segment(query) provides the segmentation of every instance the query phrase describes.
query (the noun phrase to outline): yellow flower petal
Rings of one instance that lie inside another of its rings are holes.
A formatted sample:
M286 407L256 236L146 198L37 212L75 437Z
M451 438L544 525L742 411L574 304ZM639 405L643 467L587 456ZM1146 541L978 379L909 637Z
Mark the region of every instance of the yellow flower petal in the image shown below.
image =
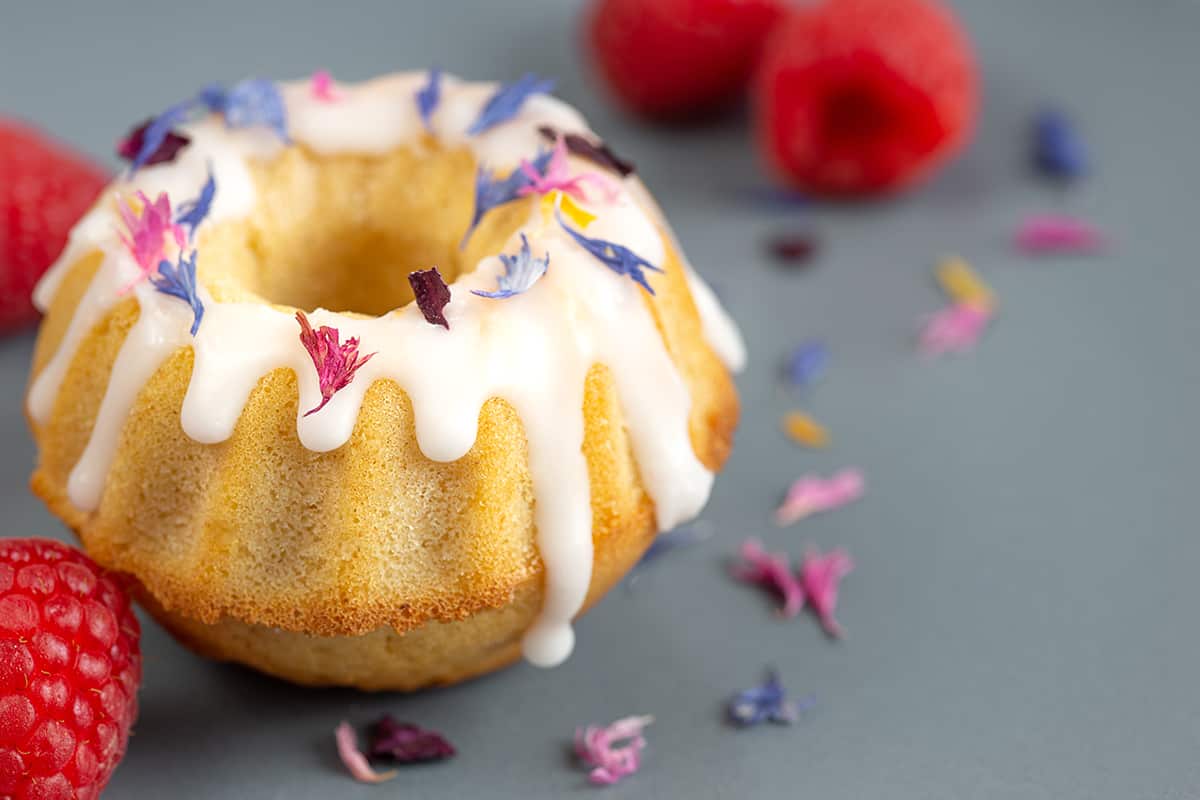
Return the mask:
M542 207L544 218L548 221L555 208L560 208L565 215L574 222L577 227L584 229L596 219L595 215L583 209L569 196L558 190L554 190L543 196Z
M965 260L960 257L950 257L945 259L937 266L936 277L943 290L953 302L969 304L982 308L989 309L995 305L995 299L992 291Z
M783 422L783 428L788 437L798 444L812 448L823 448L828 445L829 437L827 430L808 415L799 411L792 411L785 415Z

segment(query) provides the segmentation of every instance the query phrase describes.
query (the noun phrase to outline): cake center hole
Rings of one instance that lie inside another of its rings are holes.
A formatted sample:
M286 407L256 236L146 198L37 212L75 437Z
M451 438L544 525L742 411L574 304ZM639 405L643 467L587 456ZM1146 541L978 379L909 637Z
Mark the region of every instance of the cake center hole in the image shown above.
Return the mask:
M257 189L255 210L248 218L214 227L200 242L199 276L218 299L232 300L249 293L266 302L310 311L317 308L379 316L413 301L408 274L436 266L448 283L472 268L483 257L500 251L508 237L528 216L528 205L520 201L492 212L460 250L474 207L475 158L468 152L423 144L414 148L402 147L382 156L339 155L322 157L295 145L270 162L250 165Z

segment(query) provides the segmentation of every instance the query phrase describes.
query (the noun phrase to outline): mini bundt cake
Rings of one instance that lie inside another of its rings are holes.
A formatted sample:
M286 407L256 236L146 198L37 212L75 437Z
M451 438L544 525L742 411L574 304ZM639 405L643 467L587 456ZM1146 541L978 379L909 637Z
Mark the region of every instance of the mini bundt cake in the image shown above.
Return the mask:
M729 371L743 358L737 331L684 260L659 211L628 165L596 138L578 112L547 94L549 86L531 75L507 85L463 82L433 70L338 86L325 75L286 85L257 80L207 88L139 126L121 146L131 166L77 226L63 255L38 288L36 300L45 313L35 353L27 410L40 454L32 486L102 565L131 575L144 606L182 641L203 652L300 683L400 690L455 682L508 664L522 652L536 665L556 665L572 650L571 621L635 565L656 533L697 515L729 450L739 410Z

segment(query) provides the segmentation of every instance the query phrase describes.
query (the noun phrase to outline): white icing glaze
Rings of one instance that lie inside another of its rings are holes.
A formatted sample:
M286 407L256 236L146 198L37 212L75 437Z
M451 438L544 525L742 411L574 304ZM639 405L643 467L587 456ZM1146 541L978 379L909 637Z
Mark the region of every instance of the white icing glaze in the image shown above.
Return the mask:
M318 414L302 415L321 400L317 378L291 315L265 305L217 302L203 292L206 314L196 337L190 337L191 314L186 305L141 283L132 291L141 310L116 359L90 440L68 481L69 500L85 512L98 508L125 421L142 387L174 351L191 345L195 360L180 419L184 432L199 443L218 443L230 437L252 390L264 375L283 366L297 373L299 389L298 437L304 446L315 451L335 450L350 438L365 394L375 379L394 379L411 398L419 447L433 461L454 461L475 444L479 412L488 398L501 397L516 409L526 431L540 553L545 566L545 607L523 641L526 658L548 667L565 660L574 645L570 622L582 605L591 577L593 553L589 474L582 451L584 382L590 365L604 363L611 370L643 483L654 502L660 530L670 528L700 512L714 479L692 451L688 431L690 400L685 383L670 359L636 284L601 265L536 208L522 229L536 254L549 253L551 269L531 291L504 301L477 297L468 290L492 288L503 269L498 257L490 256L455 281L445 313L451 330L429 325L412 304L376 318L351 317L319 309L310 314L311 324L337 327L343 338L356 335L374 356ZM340 88L341 100L327 103L313 97L306 81L282 86L292 139L320 153L381 153L419 138L425 130L412 97L425 81L424 73L407 73ZM270 132L258 129L230 131L212 117L186 127L192 142L173 163L143 169L117 191L167 192L177 204L196 195L211 167L218 190L206 225L252 214L256 194L246 161L271 157L282 147ZM136 266L117 238L117 220L110 202L102 202L74 229L67 249L39 286L34 301L45 310L68 270L86 253L99 250L104 256L57 350L35 380L27 402L33 420L45 424L82 337L121 299L116 291L137 276ZM589 133L583 117L559 100L541 96L529 99L513 119L475 137L465 133L497 85L465 83L447 75L430 131L447 144L469 147L480 162L501 170L512 168L542 145L538 125ZM670 232L653 202L637 180L625 180L615 199L588 208L598 214L585 235L619 242L657 266L666 257L659 228ZM745 359L741 338L707 286L687 267L689 285L714 351L733 369ZM504 252L515 252L519 241L514 234ZM575 169L593 168L572 159Z

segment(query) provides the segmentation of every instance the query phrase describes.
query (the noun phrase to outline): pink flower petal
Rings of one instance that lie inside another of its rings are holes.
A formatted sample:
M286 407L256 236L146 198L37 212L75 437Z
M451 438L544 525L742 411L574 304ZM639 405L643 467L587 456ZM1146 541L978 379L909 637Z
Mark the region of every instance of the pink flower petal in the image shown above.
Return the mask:
M343 721L336 727L335 736L339 757L350 773L356 780L366 783L380 783L394 778L397 774L395 770L382 773L377 772L371 767L363 753L359 750L355 731L347 722Z
M1102 250L1105 245L1105 236L1099 228L1084 220L1064 215L1042 215L1026 217L1019 226L1015 236L1016 247L1026 254L1090 254Z
M530 181L518 190L518 196L543 195L558 190L580 202L586 202L588 198L583 186L588 183L596 188L607 203L616 199L617 188L611 179L596 172L588 172L573 176L570 173L570 167L568 150L564 137L558 136L551 157L543 173L539 173L533 163L526 159L521 160L519 168Z
M310 80L310 89L313 96L321 102L335 102L343 98L343 93L335 86L330 72L326 70L318 70L313 73Z
M168 242L173 242L178 249L184 248L186 237L183 228L173 222L170 200L166 193L160 193L153 202L141 191L135 195L142 208L136 213L128 199L118 196L116 203L118 214L125 230L118 237L133 258L140 274L118 290L118 294L126 294L138 283L156 273L161 262L168 259L166 249Z
M359 357L358 352L359 339L352 337L339 344L339 330L324 325L314 331L303 311L297 311L296 318L301 327L300 340L313 362L316 370L322 399L317 406L305 413L306 417L319 411L332 399L333 395L351 383L357 370L367 363L376 353Z
M767 553L758 539L750 538L743 543L740 553L742 563L733 565L731 575L737 580L754 584L767 589L778 595L783 602L779 610L781 616L788 618L796 616L802 608L804 603L803 591L799 582L793 575L786 555Z
M966 353L977 345L993 316L993 311L987 307L969 303L956 303L945 307L929 317L922 328L919 339L919 348L925 355L936 356L948 353Z
M865 491L865 481L861 471L855 468L840 471L827 479L814 475L802 476L791 485L783 502L776 512L776 523L781 526L788 525L812 514L836 509L859 499Z
M632 716L617 720L606 727L591 725L575 731L574 748L577 755L585 765L592 768L589 773L589 781L595 785L611 785L634 773L640 768L642 751L646 748L646 740L642 735L643 729L653 722L653 716Z
M840 637L843 631L835 618L839 587L841 579L851 572L854 566L854 562L845 550L836 549L823 554L816 548L809 548L799 570L799 579L809 605L817 616L823 628L830 636Z

